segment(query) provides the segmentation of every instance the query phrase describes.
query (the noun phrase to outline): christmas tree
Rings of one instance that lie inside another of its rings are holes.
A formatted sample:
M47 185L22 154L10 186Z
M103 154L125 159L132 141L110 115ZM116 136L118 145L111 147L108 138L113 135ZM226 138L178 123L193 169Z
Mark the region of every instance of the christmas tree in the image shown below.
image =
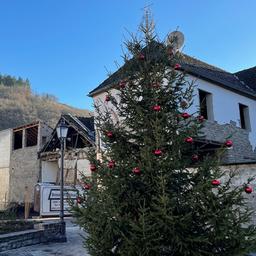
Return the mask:
M233 144L229 138L215 154L202 154L196 143L205 119L196 113L188 113L193 100L194 83L188 80L182 68L181 54L174 49L175 42L171 42L167 45L158 39L154 31L154 22L147 17L140 27L143 36L137 38L132 35L132 41L126 42L127 52L124 57L125 64L119 71L119 77L112 84L116 94L111 89L103 102L96 104L96 124L102 144L100 157L96 157L95 151L88 152L92 178L83 177L81 183L82 189L73 208L73 212L78 222L88 235L84 240L91 256L125 255L161 255L184 256L223 255L227 256L246 255L254 248L256 229L248 224L252 213L245 203L244 194L253 192L249 182L238 187L232 186L232 179L235 174L231 172L227 175L220 168L221 155ZM113 107L119 119L113 117Z

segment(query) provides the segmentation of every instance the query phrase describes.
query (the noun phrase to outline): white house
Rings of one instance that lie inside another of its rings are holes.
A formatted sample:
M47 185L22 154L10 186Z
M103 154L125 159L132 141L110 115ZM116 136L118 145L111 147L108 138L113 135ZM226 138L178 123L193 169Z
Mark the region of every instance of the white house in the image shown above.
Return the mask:
M206 141L213 146L222 143L227 137L231 135L234 142L233 149L228 151L225 161L227 163L252 163L256 162L256 155L254 151L256 146L256 115L254 114L256 110L256 75L254 75L254 82L247 77L248 71L244 71L233 74L211 65L184 54L181 54L181 71L186 71L188 80L196 80L196 87L194 93L195 94L194 103L190 110L193 113L200 109L201 113L206 119L204 131ZM103 102L108 91L114 96L119 92L112 87L121 80L121 68L89 93L95 103L100 101ZM109 103L108 108L113 109L113 118L116 118L114 106ZM253 73L256 74L255 68Z

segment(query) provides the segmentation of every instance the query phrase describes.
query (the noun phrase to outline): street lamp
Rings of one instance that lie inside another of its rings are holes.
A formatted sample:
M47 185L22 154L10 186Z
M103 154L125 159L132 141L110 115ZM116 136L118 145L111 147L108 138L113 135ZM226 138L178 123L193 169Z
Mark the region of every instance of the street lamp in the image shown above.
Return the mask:
M60 123L58 125L56 131L57 129L57 135L60 141L61 147L61 164L60 187L60 220L63 227L63 232L64 238L63 236L64 241L66 239L65 235L65 231L64 212L64 144L67 136L68 130L68 126L63 119L62 119Z

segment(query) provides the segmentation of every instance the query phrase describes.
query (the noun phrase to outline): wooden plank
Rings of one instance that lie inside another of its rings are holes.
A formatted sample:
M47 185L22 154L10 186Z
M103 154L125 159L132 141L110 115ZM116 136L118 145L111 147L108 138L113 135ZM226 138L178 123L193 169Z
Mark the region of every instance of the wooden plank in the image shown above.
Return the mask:
M34 127L39 126L39 121L35 122L37 123L33 123L21 126L13 129L14 132L17 131L25 129Z

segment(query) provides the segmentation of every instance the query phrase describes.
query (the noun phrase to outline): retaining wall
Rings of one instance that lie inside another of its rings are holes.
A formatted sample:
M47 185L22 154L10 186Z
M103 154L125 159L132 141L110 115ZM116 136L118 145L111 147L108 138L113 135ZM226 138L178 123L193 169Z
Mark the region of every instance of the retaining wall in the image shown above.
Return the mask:
M66 242L65 223L61 223L59 222L57 223L45 223L35 224L35 228L36 229L17 232L1 235L0 236L0 252L1 252L22 247L41 243L54 242Z

